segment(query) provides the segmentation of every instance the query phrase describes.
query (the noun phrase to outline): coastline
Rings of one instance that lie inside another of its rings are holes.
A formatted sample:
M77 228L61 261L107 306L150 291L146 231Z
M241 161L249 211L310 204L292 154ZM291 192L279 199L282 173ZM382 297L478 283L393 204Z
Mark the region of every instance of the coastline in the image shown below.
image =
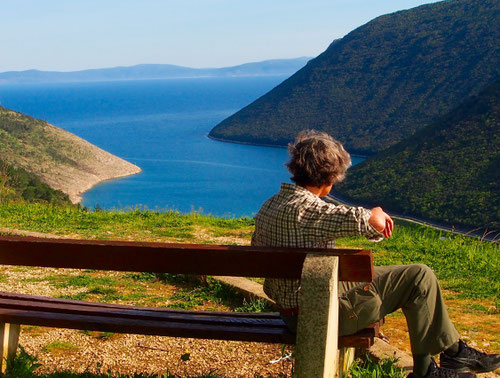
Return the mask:
M45 156L44 164L37 166L31 165L32 171L44 182L53 188L59 190L68 195L71 202L75 204L82 202L81 195L99 183L109 180L130 176L142 172L141 168L92 144L85 140L56 126L47 123L44 130L50 140L56 141L63 147L58 151L67 160L59 161L48 160Z
M138 174L142 172L141 168L137 166L137 170L132 171L129 173L122 174L109 177L100 179L94 182L89 182L84 188L77 190L69 192L65 192L68 196L70 200L73 204L77 204L81 203L83 199L82 196L84 193L90 190L97 185L104 182L131 176Z
M227 139L214 137L209 134L205 135L210 139L219 142L230 143L246 145L255 146L268 147L281 148L286 149L289 147L287 146L277 145L261 143L256 143L240 141L229 140ZM365 159L370 158L368 157L370 156L353 153L349 153L351 156Z
M241 141L237 141L220 138L214 137L209 134L205 135L210 139L218 142L231 143L244 145L257 146L267 147L282 148L287 148L287 146L269 144L259 143L254 143Z

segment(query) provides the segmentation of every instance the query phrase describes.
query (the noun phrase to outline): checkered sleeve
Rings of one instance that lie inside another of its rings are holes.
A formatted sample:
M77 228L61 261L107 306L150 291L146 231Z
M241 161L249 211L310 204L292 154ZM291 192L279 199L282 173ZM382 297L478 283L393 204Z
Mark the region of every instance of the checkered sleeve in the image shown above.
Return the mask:
M302 232L312 238L332 240L336 238L361 235L371 240L378 240L383 237L383 234L374 229L369 222L371 211L362 207L350 207L342 205L336 205L324 202L319 199L316 203L304 210L302 221L300 224L303 229Z

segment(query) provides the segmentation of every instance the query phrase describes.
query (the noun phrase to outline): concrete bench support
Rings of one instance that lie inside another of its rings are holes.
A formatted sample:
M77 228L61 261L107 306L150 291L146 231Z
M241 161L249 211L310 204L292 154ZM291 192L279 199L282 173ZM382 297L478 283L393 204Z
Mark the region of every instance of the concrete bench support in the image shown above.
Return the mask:
M342 376L342 372L338 373L338 323L339 319L338 312L338 257L332 256L324 256L308 254L304 263L301 280L301 291L299 301L299 313L297 334L295 376L299 378L321 377L326 378Z
M2 374L5 373L7 360L12 360L15 356L18 344L19 335L20 331L20 324L0 323L0 335L1 339L0 350L1 359L0 364L0 370Z

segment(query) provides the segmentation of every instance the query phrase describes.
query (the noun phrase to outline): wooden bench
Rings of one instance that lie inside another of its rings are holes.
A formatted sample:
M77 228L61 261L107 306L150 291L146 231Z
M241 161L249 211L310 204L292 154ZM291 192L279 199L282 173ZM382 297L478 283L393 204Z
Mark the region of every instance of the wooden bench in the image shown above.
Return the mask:
M184 274L302 279L299 321L297 337L288 330L278 313L228 313L172 310L86 302L4 292L0 293L0 325L2 369L5 370L5 360L14 357L17 347L20 324L122 333L289 344L296 344L296 376L302 377L342 375L353 354L353 348L369 348L378 332L379 323L352 335L338 337L337 280L366 282L373 279L373 263L371 251L363 250L329 249L267 248L258 247L86 240L49 239L3 236L0 240L0 264L45 267Z

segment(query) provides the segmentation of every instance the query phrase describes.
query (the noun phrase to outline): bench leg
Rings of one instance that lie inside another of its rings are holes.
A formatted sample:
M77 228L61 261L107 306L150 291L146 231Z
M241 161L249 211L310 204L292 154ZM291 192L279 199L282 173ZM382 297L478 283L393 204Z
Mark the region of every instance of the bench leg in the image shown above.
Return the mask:
M0 365L0 370L2 374L5 373L7 360L11 360L15 357L17 349L20 330L20 324L0 323L0 340L1 338L0 351L1 358Z
M304 262L301 280L301 289L299 301L299 314L297 331L296 356L294 376L298 378L334 378L337 372L338 346L338 256L323 256L309 254Z
M339 365L337 376L339 378L348 377L349 370L351 366L354 361L355 353L355 348L340 348L339 351L339 358L338 367Z

